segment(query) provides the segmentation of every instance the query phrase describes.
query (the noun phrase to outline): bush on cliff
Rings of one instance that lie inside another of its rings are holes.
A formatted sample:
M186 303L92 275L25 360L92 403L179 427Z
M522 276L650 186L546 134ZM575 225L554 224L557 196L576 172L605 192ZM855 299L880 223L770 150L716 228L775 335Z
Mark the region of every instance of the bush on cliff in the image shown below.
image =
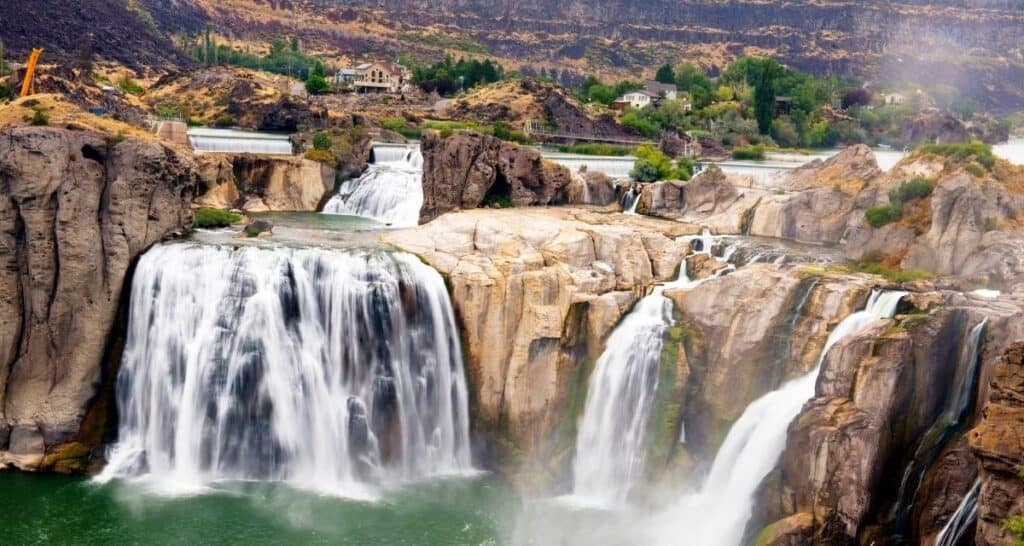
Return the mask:
M227 211L222 210L209 207L202 207L195 211L193 225L194 228L203 228L226 227L239 222L244 218L241 215Z
M323 151L331 149L332 145L332 141L330 137L331 136L324 132L317 132L313 138L313 144L314 150Z
M10 87L6 86L7 85L0 84L0 101L5 101L11 99L13 96L13 92Z
M889 192L890 203L897 204L902 204L931 195L934 189L934 184L929 180L922 177L917 177L909 181L903 183L897 188Z
M991 170L995 162L995 157L990 146L979 141L974 141L967 143L931 144L924 144L917 149L924 153L938 155L946 157L954 161L961 162L966 161L972 158L987 169Z
M689 180L693 171L693 162L688 158L682 158L679 162L674 162L667 156L659 150L650 146L645 145L638 147L635 151L636 160L630 175L633 179L642 182L651 182L668 179Z
M899 220L902 215L902 209L891 203L868 208L865 212L865 216L869 224L875 228L879 228L885 225Z

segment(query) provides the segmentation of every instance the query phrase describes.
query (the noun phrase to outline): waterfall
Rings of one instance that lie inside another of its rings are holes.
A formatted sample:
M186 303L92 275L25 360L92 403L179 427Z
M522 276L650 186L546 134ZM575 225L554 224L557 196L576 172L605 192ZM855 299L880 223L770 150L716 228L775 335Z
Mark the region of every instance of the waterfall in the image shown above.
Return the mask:
M688 279L684 261L676 280L656 286L651 294L640 300L611 334L590 378L587 396L576 444L573 468L573 498L583 504L606 507L620 505L626 502L643 469L649 416L658 386L658 375L665 335L674 322L672 316L673 302L663 294L666 289L697 287L701 282ZM680 428L680 442L685 442L685 425Z
M961 348L955 372L954 382L955 388L942 413L922 438L904 472L892 514L894 528L897 533L905 533L907 524L907 519L917 499L921 485L928 470L970 414L975 399L982 335L988 319L983 319L970 330Z
M687 537L688 543L709 546L734 546L740 544L753 508L753 496L764 477L774 468L785 447L789 425L798 415L806 402L814 396L816 380L822 364L830 349L839 341L879 319L892 317L900 300L907 293L898 291L875 291L864 309L852 314L839 323L829 335L815 369L752 402L730 429L713 462L707 478L699 491L684 497L663 516L667 524Z
M981 486L980 478L975 482L950 519L936 538L935 546L955 546L959 544L965 533L976 520L978 508L977 504Z
M453 313L441 275L411 255L377 250L330 250L167 244L153 248L141 258L133 281L127 341L117 383L119 439L99 480L130 476L188 490L219 480L273 480L322 492L350 496L372 495L374 485L387 485L470 468L467 387Z
M287 135L283 135L224 129L193 128L188 130L189 141L196 152L231 153L270 154L277 155L291 155L293 151L292 143Z
M422 156L418 148L397 149L393 147L378 147L373 150L377 162L368 166L367 170L358 178L346 181L325 206L323 213L356 215L371 218L386 224L398 227L417 226L423 201L422 178Z
M630 187L627 192L623 195L621 205L622 209L625 214L635 215L639 199L639 192L634 187Z

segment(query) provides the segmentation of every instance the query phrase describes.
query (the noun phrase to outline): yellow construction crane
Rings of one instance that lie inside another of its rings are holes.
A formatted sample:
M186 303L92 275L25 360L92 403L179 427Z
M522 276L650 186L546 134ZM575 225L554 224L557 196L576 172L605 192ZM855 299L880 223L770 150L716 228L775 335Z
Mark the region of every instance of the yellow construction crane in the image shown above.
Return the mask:
M34 48L30 54L26 69L25 76L22 85L20 96L25 97L34 93L34 88L33 84L34 74L40 57L43 51L41 48Z

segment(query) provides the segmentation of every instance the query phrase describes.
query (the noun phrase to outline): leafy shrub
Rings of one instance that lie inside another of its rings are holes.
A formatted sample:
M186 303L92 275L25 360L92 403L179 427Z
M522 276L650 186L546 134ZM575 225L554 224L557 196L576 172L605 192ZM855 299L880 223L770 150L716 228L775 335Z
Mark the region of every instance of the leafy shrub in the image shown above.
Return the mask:
M13 92L11 88L6 85L0 84L0 101L4 101L13 98Z
M943 156L956 161L965 161L973 157L976 161L990 171L995 164L995 157L990 146L978 141L973 141L968 143L928 144L921 145L918 149L920 152Z
M902 217L902 209L898 206L894 205L890 203L869 208L865 212L865 216L869 224L875 228L879 228L889 223L897 221Z
M563 153L567 153L584 155L625 156L634 152L634 149L625 147L608 144L592 143L586 143L582 144L577 144L569 146L560 146L559 151Z
M336 160L334 154L329 150L320 150L314 149L306 152L304 156L307 159L330 165L336 164Z
M756 145L754 146L749 146L736 148L732 152L732 158L739 160L765 160L765 148L761 145Z
M889 192L890 203L898 205L929 196L934 191L934 184L930 181L921 177L917 177L909 181L903 183L897 188Z
M142 95L145 91L143 87L130 78L126 77L118 81L118 87L127 94L136 95Z
M238 214L210 207L202 207L195 211L193 225L196 228L226 227L241 221L244 218Z
M213 120L213 125L216 127L229 127L235 125L236 121L232 115L226 113L218 116Z
M314 150L323 151L330 150L332 146L332 141L329 135L325 132L316 132L313 137L313 144Z
M33 114L29 121L32 126L48 126L50 121L49 117L46 112L45 108L37 106L32 108L33 110Z
M630 173L630 177L641 182L653 182L660 179L660 175L658 167L653 164L650 160L643 158L638 158L635 162L633 168Z
M688 157L681 157L676 160L677 167L676 168L676 177L682 180L688 180L693 177L694 166L694 162L692 158Z
M1013 534L1016 538L1015 546L1024 546L1024 514L1007 518L1003 523L1003 529Z
M635 180L643 182L651 182L659 180L670 179L688 180L692 176L693 164L689 158L683 158L678 162L674 162L667 156L659 150L648 145L638 146L635 152L637 158L630 176Z
M305 87L308 93L314 95L327 93L331 91L331 84L327 81L323 64L317 61L305 83Z

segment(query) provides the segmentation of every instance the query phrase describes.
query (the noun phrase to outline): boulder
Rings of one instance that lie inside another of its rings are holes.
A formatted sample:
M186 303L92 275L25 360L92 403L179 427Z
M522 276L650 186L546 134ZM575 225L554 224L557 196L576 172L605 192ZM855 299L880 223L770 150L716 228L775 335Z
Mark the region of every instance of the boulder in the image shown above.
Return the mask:
M424 135L421 145L424 166L423 181L424 202L421 211L420 222L425 223L449 211L495 204L502 206L523 206L563 204L567 202L572 177L569 169L543 159L537 150L502 141L491 136L468 132L460 132L444 139L438 132L429 132Z
M130 267L141 253L164 237L189 228L192 218L190 202L198 180L191 156L156 141L131 137L119 142L102 133L51 128L15 128L0 132L0 190L6 196L0 203L0 330L0 462L28 469L53 467L59 470L74 469L99 455L94 449L101 440L109 410L113 405L111 386L119 359L121 329L114 326L124 320L123 295L128 287ZM61 465L51 465L43 458L59 452Z
M720 234L737 234L742 232L751 212L760 200L759 192L748 190L740 187L716 166L710 166L688 182L676 181L665 181L642 185L636 212L643 214L703 225Z

